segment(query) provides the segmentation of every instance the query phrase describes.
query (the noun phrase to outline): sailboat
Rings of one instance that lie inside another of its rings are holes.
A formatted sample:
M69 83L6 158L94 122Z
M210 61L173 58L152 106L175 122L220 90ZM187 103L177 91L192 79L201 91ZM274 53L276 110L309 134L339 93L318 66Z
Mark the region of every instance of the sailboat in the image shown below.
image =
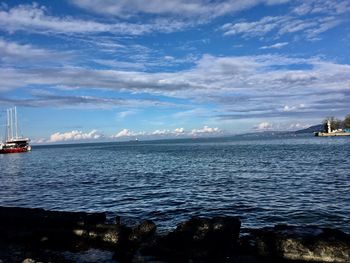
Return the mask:
M2 142L0 144L0 154L12 153L16 153L27 152L31 150L31 146L29 144L30 140L31 139L18 136L18 129L17 108L15 107L13 108L7 109L7 113L6 134L6 139Z

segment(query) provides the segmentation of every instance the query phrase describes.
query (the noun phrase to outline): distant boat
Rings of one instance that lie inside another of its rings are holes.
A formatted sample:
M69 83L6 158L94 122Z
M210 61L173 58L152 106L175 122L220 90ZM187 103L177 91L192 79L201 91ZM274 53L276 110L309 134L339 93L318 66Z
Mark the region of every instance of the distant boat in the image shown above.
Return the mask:
M29 145L30 139L28 138L24 138L20 136L18 136L18 126L17 111L16 107L13 108L7 109L7 113L6 134L5 138L6 137L4 141L0 143L0 154L15 153L27 152L31 150L31 146Z

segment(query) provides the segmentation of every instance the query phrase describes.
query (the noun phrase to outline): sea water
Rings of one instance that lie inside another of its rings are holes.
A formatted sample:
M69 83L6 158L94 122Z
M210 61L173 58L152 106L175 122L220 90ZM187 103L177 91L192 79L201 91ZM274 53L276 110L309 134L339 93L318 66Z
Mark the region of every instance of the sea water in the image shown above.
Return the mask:
M150 219L155 221L161 230L167 230L174 227L178 223L193 216L219 216L228 215L241 217L243 228L253 228L284 223L303 226L307 224L337 228L350 233L350 138L346 137L339 138L293 137L256 138L235 137L231 138L174 140L164 141L124 142L43 146L34 146L31 153L0 155L0 206L36 207L52 210L77 211L106 211L110 216L119 215L125 220L135 220Z

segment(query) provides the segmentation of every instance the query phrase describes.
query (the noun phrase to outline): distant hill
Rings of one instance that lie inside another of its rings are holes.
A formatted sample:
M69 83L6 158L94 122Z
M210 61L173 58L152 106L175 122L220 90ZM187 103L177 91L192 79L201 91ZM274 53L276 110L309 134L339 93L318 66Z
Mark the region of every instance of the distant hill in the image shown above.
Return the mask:
M239 138L254 138L265 138L289 136L292 134L294 134L294 132L286 131L259 131L261 132L256 132L240 134L234 136L234 137Z
M296 131L295 130L295 134L301 134L312 133L316 132L323 131L324 127L323 124L318 124L320 125L315 125L308 128Z
M305 129L294 131L264 131L248 133L240 134L233 136L235 137L248 138L252 138L256 137L263 138L278 137L289 136L298 134L302 135L303 134L311 134L315 132L323 131L324 129L324 125L322 124L317 124L319 125L314 125L309 127Z

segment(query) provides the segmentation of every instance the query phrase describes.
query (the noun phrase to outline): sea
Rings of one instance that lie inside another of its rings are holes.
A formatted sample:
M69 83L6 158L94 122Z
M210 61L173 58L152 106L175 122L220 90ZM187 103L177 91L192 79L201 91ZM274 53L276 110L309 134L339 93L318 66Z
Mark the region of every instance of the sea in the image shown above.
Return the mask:
M32 152L17 154L0 155L0 205L68 211L106 212L111 221L116 216L120 216L125 223L132 223L147 219L153 220L157 225L160 232L172 230L179 223L193 216L213 217L218 216L237 216L242 220L242 229L257 228L279 224L306 225L337 228L350 234L350 137L336 137L328 138L308 136L286 136L265 137L253 136L237 136L225 138L193 139L72 144L43 146L32 146Z

